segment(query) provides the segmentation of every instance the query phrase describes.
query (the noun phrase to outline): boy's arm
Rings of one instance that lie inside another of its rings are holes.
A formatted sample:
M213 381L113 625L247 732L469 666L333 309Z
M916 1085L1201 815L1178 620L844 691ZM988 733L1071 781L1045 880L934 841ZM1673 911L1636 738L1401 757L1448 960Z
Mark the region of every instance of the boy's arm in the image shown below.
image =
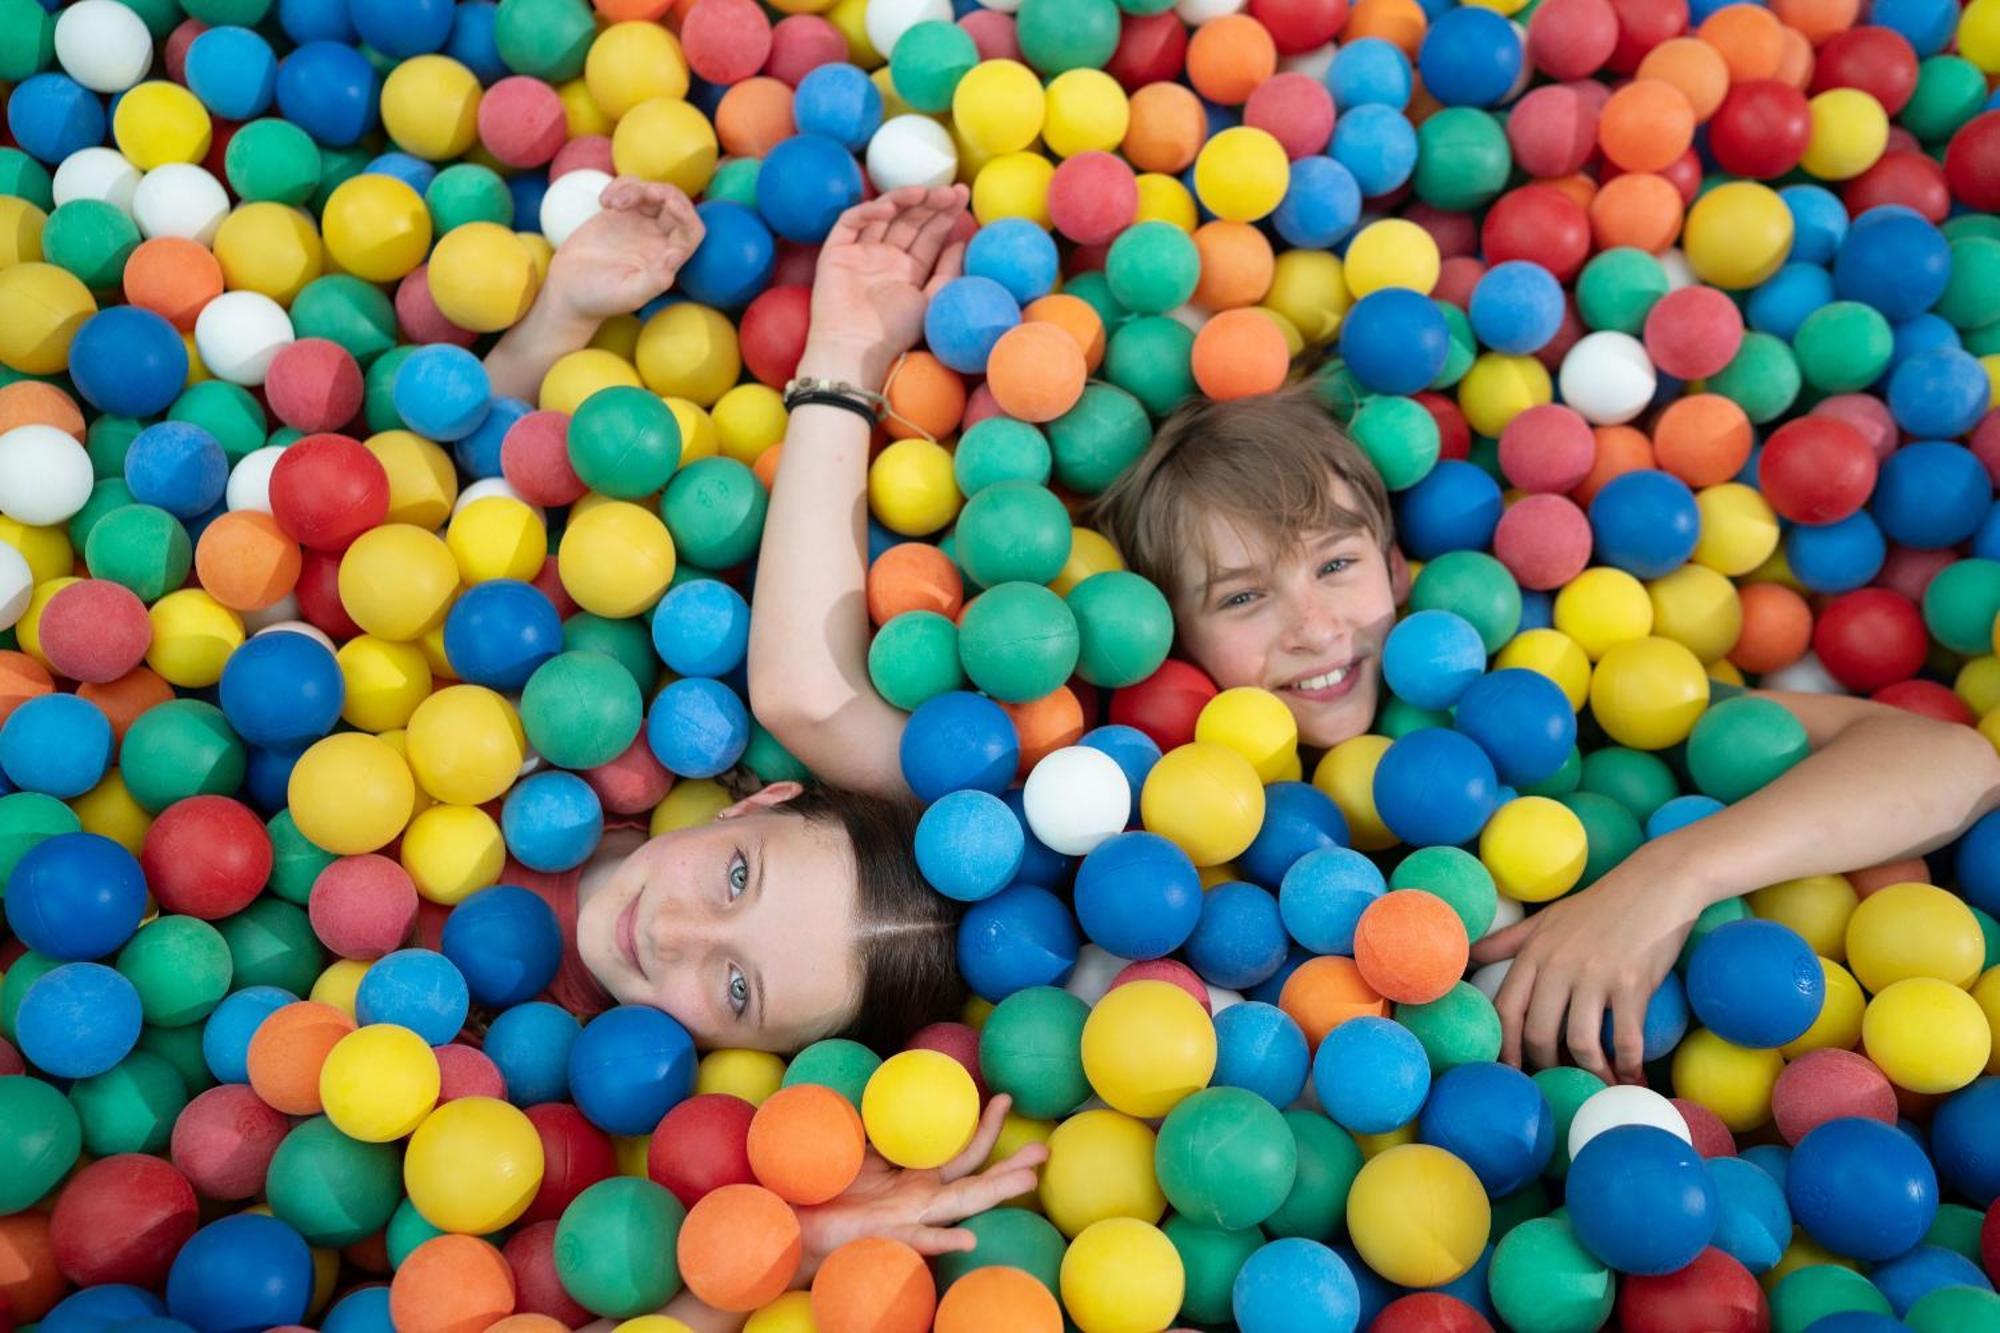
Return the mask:
M1816 874L1839 873L1934 850L2000 804L2000 756L1979 732L1870 702L1838 696L1768 693L1802 721L1815 752L1769 785L1742 800L1640 848L1591 888L1557 902L1474 946L1475 961L1515 960L1496 1001L1504 1025L1503 1058L1518 1064L1524 1052L1543 1067L1556 1064L1565 1039L1576 1063L1607 1079L1640 1080L1643 1014L1652 992L1673 964L1696 917L1705 906L1771 884ZM1615 1074L1600 1047L1605 1011L1614 1013Z
M806 404L791 413L768 512L757 570L749 653L750 696L754 714L790 752L829 783L888 795L906 792L897 752L905 716L877 695L867 669L870 629L866 605L866 485L871 430L864 417L838 407ZM967 202L963 189L909 187L857 206L841 216L823 246L814 285L811 330L797 373L879 392L896 357L916 343L930 293L957 274L962 247L947 244Z

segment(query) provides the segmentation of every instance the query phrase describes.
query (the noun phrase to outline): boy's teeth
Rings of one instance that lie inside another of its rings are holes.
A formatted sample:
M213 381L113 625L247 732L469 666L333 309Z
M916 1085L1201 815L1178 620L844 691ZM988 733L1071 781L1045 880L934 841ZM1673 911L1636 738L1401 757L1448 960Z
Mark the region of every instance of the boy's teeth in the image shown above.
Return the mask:
M1343 666L1325 674L1299 680L1293 683L1292 688L1304 691L1328 688L1344 681L1349 671L1348 667Z

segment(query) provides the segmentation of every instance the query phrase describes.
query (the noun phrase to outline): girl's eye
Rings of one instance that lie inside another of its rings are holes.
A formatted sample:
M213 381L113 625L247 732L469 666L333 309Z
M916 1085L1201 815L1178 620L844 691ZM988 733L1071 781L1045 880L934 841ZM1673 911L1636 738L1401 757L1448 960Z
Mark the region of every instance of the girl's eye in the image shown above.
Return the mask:
M747 884L748 872L747 864L739 852L732 860L729 872L729 889L728 894L730 901L736 900L744 890Z
M728 995L730 1008L736 1017L741 1018L746 1011L749 994L747 980L741 971L732 965L729 969Z

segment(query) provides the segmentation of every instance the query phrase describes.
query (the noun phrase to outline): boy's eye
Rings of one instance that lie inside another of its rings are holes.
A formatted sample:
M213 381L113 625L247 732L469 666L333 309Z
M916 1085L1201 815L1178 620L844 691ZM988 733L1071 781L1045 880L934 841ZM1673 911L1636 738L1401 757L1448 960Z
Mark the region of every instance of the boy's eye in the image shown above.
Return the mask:
M1322 576L1339 573L1352 566L1356 562L1353 558L1345 556L1338 556L1330 559L1322 564L1320 572Z
M728 992L730 1011L740 1019L746 1011L749 994L747 980L740 970L732 964L728 971Z
M728 896L732 902L740 896L747 884L748 872L747 864L739 853L732 858L728 878L729 887Z
M1219 604L1219 609L1236 609L1249 604L1255 597L1255 593L1248 591L1239 591L1225 597Z

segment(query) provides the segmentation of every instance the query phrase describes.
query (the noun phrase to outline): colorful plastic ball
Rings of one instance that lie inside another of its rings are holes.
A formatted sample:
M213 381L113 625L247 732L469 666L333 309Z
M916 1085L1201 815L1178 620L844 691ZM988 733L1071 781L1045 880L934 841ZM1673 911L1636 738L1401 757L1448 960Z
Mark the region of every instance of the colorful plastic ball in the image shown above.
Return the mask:
M422 949L406 949L387 955L369 968L356 995L357 1017L362 1023L391 1023L414 1030L432 1046L447 1044L463 1026L470 999L464 979L446 956Z
M1172 750L1151 768L1141 794L1141 819L1147 829L1173 842L1198 865L1217 865L1243 852L1253 841L1264 814L1264 798L1255 767L1237 751L1218 743L1197 741Z
M1309 852L1285 871L1279 893L1280 912L1286 929L1293 939L1314 953L1352 955L1356 927L1364 911L1386 891L1382 873L1363 855L1345 847L1332 846Z
M1171 1241L1155 1227L1137 1218L1112 1217L1094 1223L1076 1237L1062 1257L1060 1288L1064 1307L1084 1333L1114 1333L1120 1329L1166 1327L1180 1308L1185 1290L1184 1267Z
M1615 1272L1658 1276L1678 1270L1693 1260L1712 1239L1716 1225L1717 1195L1700 1158L1686 1141L1659 1128L1628 1124L1595 1135L1572 1160L1564 1188L1573 1227L1584 1247Z
M1883 462L1869 509L1888 539L1921 550L1935 550L1968 538L1976 528L1987 501L1988 486L1979 469L1967 466L1971 453L1954 444L1934 440L1913 442L1891 453ZM1915 497L1920 492L1940 498L1920 522Z
M434 1107L440 1086L437 1059L423 1039L409 1029L380 1023L355 1030L334 1046L321 1069L321 1096L329 1119L342 1134L365 1143L386 1143L409 1135Z
M1019 743L1008 715L991 700L965 692L954 692L934 697L914 711L905 726L900 750L902 773L918 798L928 803L950 791L972 788L999 793L1011 782L1019 762Z
M1551 777L1569 756L1576 739L1575 717L1560 686L1541 673L1504 667L1474 681L1458 698L1454 725L1479 743L1492 760L1500 780L1518 787L1534 785Z
M889 1161L909 1169L930 1169L953 1159L971 1139L979 1115L979 1099L970 1075L957 1060L934 1050L908 1050L886 1059L869 1079L859 1107L870 1143Z
M1323 1109L1338 1125L1357 1134L1384 1134L1414 1121L1431 1089L1431 1071L1423 1047L1408 1029L1385 1018L1361 1015L1340 1024L1321 1041L1314 1060L1313 1083Z
M75 1079L88 1078L111 1069L129 1054L138 1038L142 1019L139 995L128 978L104 965L88 962L68 962L54 968L30 984L13 1018L14 1032L26 1060L52 1076Z
M1794 1217L1813 1239L1838 1255L1877 1263L1908 1251L1927 1234L1938 1207L1937 1174L1921 1148L1894 1127L1871 1119L1844 1117L1821 1124L1796 1145L1788 1162L1785 1189Z
M695 1058L692 1041L680 1024L661 1010L629 1005L615 1008L589 1021L570 1050L570 1086L575 1102L594 1123L614 1134L649 1134L666 1112L693 1092Z
M849 151L834 140L802 133L784 141L766 156L759 177L757 210L772 230L785 239L803 243L822 241L840 213L860 200L862 192L861 170Z
M197 1231L174 1258L166 1284L167 1309L173 1317L195 1327L273 1326L295 1324L304 1318L314 1288L314 1265L306 1242L294 1228L272 1216L239 1214L215 1221Z
M189 363L185 346L173 327L153 311L132 307L113 307L84 320L69 347L69 370L80 394L99 410L121 416L146 417L162 413L184 387Z
M1186 854L1165 838L1152 833L1121 833L1102 843L1085 857L1079 869L1076 890L1078 919L1088 937L1118 957L1137 959L1162 957L1182 946L1200 918L1202 897L1198 877Z
M1525 1075L1503 1064L1475 1063L1445 1071L1433 1086L1424 1106L1419 1131L1422 1141L1445 1149L1469 1164L1494 1198L1510 1194L1543 1172L1554 1149L1555 1119L1541 1090Z
M700 678L689 678L675 682L657 696L647 715L646 734L651 751L668 770L681 777L706 778L725 772L742 757L750 738L750 716L739 695L721 682Z
M110 760L112 740L108 718L94 705L73 695L49 694L27 700L12 711L0 729L0 770L17 789L39 792L65 800L79 796L98 784Z
M1483 344L1503 353L1518 354L1538 351L1556 335L1564 311L1561 286L1546 268L1526 260L1508 260L1487 271L1474 287L1468 312L1475 333Z
M1112 1108L1140 1117L1163 1115L1210 1080L1217 1060L1214 1026L1200 1004L1183 990L1167 982L1147 980L1116 987L1096 1004L1085 1026L1082 1046L1085 1072L1093 1088Z
M1888 985L1869 1002L1862 1021L1862 1048L1896 1086L1914 1092L1933 1094L1953 1092L1976 1078L1993 1048L1989 1024L1983 1023L1978 1001L1956 986L1932 977L1913 977Z
M1438 309L1427 297L1403 287L1389 287L1360 298L1341 323L1340 351L1350 371L1364 387L1381 394L1410 394L1427 387L1443 368L1449 345L1445 321Z
M8 925L27 947L46 957L64 961L95 959L112 953L130 939L146 906L146 885L138 862L122 847L108 839L92 833L69 833L47 838L35 844L15 864L10 876L6 912Z
M518 1109L490 1097L462 1097L442 1104L425 1119L410 1139L404 1159L404 1184L411 1201L424 1220L441 1229L478 1236L499 1230L521 1216L534 1198L543 1178L545 1155L533 1122Z
M446 344L432 344L419 348L397 370L394 392L396 411L411 429L428 438L443 441L458 441L478 427L492 404L490 384L478 359L463 349Z
M1402 737L1390 746L1375 771L1372 790L1381 819L1400 839L1414 846L1464 843L1477 834L1498 803L1498 779L1491 760L1475 741L1449 729L1427 728Z
M1430 24L1419 51L1418 64L1426 89L1447 106L1489 106L1501 101L1517 78L1524 50L1520 32L1491 10L1475 9L1449 12Z
M1367 1161L1355 1179L1347 1204L1348 1227L1362 1258L1374 1272L1402 1286L1433 1286L1454 1280L1475 1265L1490 1231L1490 1208L1476 1176L1465 1164L1441 1149L1421 1144L1403 1144L1383 1151Z

